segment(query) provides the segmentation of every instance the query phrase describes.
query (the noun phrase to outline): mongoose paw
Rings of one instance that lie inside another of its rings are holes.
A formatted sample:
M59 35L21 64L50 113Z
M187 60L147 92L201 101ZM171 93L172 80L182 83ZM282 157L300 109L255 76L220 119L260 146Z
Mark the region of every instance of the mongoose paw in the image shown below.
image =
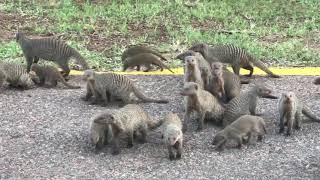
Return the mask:
M240 144L238 145L237 146L238 149L242 149L242 144Z
M291 132L287 132L286 135L287 136L291 136Z
M115 149L113 150L112 151L112 155L116 155L120 154L120 150L119 149Z
M280 134L284 132L284 128L280 128L279 133Z
M127 148L132 148L133 146L133 144L132 143L128 143Z
M297 130L301 130L301 127L296 126L298 127L294 128Z
M176 158L177 160L181 159L181 154L179 153L176 154Z
M82 95L81 100L86 101L88 101L90 99L85 96L83 96Z
M169 158L171 161L175 159L174 155L172 154L173 155L169 155Z
M203 130L203 127L201 126L199 126L196 131L200 132L201 131Z

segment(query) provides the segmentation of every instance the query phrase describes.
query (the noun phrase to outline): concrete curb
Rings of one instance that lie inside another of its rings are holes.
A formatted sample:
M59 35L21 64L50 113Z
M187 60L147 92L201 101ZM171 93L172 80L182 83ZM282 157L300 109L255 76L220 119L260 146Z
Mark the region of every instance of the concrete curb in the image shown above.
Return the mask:
M273 67L268 68L273 72L278 75L288 75L293 76L297 75L312 76L320 76L320 67ZM121 74L134 75L183 75L183 68L173 68L171 69L175 72L173 73L172 73L166 69L162 71L156 71L146 72L140 71L122 72L116 71L115 73ZM265 75L267 74L258 68L255 68L253 74L256 75ZM83 72L81 71L72 70L70 73L72 75L82 75ZM241 68L240 74L247 74L250 72ZM230 67L228 69L232 71Z

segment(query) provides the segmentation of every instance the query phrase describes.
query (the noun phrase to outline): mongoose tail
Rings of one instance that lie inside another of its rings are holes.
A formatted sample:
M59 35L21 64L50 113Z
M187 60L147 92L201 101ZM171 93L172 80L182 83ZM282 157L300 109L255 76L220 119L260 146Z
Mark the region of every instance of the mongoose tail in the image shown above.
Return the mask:
M142 100L142 102L151 103L149 102L154 103L168 103L170 102L166 99L154 99L146 96L142 93L133 85L132 88L134 93L138 98Z

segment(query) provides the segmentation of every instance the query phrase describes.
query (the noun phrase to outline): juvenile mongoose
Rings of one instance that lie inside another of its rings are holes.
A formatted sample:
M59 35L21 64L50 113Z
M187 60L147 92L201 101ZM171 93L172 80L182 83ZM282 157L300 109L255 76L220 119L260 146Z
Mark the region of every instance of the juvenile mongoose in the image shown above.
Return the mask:
M236 147L241 148L243 143L243 139L248 136L248 142L250 143L252 136L252 135L256 135L258 137L258 141L262 140L263 136L266 132L266 126L264 121L261 117L249 115L243 115L215 135L212 144L216 145L216 149L220 151L224 150L225 143L229 140L233 140L237 141L238 146Z
M199 118L198 121L199 121L198 130L202 130L204 126L204 120L213 120L215 123L220 124L223 117L224 109L224 107L220 104L219 100L207 91L204 90L200 88L198 84L194 82L186 82L184 85L182 92L181 90L181 95L186 96L185 112L184 119L183 127L183 131L187 131L187 123L189 122L191 112L193 111L197 112Z
M106 106L109 102L110 96L117 97L122 100L124 104L128 104L132 103L131 94L135 94L142 102L165 103L168 103L168 100L162 99L154 99L147 97L139 91L130 79L126 76L113 73L106 73L100 74L96 73L92 70L86 70L84 73L83 78L87 83L87 91L86 95L81 99L85 100L89 100L91 96L95 96L93 102L96 103L101 99Z
M46 84L47 81L49 83L48 87L53 87L57 86L58 81L59 81L67 87L71 89L77 89L81 87L79 86L75 86L68 84L62 76L58 69L53 66L45 65L47 66L41 66L37 64L33 64L31 67L31 70L34 71L39 78L40 82L39 85L41 86Z
M248 75L249 77L252 76L254 68L253 68L252 64L253 64L265 72L270 76L275 78L279 78L280 76L275 74L268 69L261 61L256 59L245 50L243 49L230 44L226 45L216 45L212 47L206 44L202 43L193 46L189 49L198 52L200 52L206 60L210 63L218 61L223 63L227 63L231 64L232 67L235 74L239 75L240 69L241 68L243 68L249 70L250 72Z
M303 114L309 118L317 122L320 122L320 119L313 114L309 109L309 108L305 106L302 102L300 102L294 92L287 92L283 93L279 101L278 106L280 116L280 120L279 124L280 128L279 133L283 133L284 129L284 126L287 126L287 131L286 135L289 136L292 132L292 128L294 128L298 130L301 129L302 114Z
M128 57L123 61L123 71L124 71L129 68L131 68L137 66L145 65L148 68L144 71L147 72L151 69L151 64L156 65L160 67L160 68L162 72L164 67L165 68L169 70L170 72L174 73L171 69L160 60L158 59L159 57L151 53L141 53L136 55Z
M68 76L70 71L69 67L68 62L71 57L74 57L77 61L82 67L84 69L89 69L88 65L84 58L74 49L64 42L52 37L46 38L35 39L31 39L25 36L21 31L16 34L16 40L20 45L27 62L27 72L30 72L31 66L34 59L34 63L38 62L39 58L57 63L61 67L63 71L63 76L66 77Z
M202 89L204 88L204 84L202 79L200 70L198 65L198 61L196 57L194 56L187 56L185 59L185 69L184 78L184 82L193 82L197 83L200 87Z
M162 131L162 137L164 141L164 144L167 146L169 154L169 159L172 160L176 159L180 159L182 154L183 138L182 128L182 124L180 119L176 113L169 113L165 118L165 119L162 126L163 126ZM174 149L176 150L176 154L174 153Z
M9 83L10 86L24 89L28 89L32 87L34 84L34 83L31 78L30 74L28 74L26 70L22 65L10 63L2 62L0 64L1 80L0 78L1 86L5 81Z
M123 62L129 57L131 57L141 53L150 53L155 55L161 58L162 60L167 61L167 59L165 58L159 53L153 50L148 47L137 45L139 46L134 46L129 48L124 51L121 58L122 62ZM137 69L139 72L140 68L140 65L137 65Z
M319 77L315 79L313 83L317 85L319 85L320 83L320 77Z
M214 95L220 97L223 101L227 103L228 102L235 97L240 95L241 87L241 81L239 77L233 73L227 70L224 70L223 65L222 63L218 62L214 62L211 64L212 74L212 78L210 82L211 88L210 87L210 92Z
M146 112L138 105L133 104L129 104L119 109L108 110L100 114L94 118L93 122L107 126L107 135L109 140L106 142L111 142L113 147L112 148L112 155L116 155L120 153L119 142L119 136L122 134L126 134L128 137L128 148L131 148L133 145L134 132L138 131L142 138L145 142L148 131L156 128L160 126L164 121L153 121L150 117L147 112Z
M200 53L189 50L185 52L178 55L176 58L177 59L183 60L186 64L186 57L191 56L195 57L197 60L198 65L200 72L204 87L205 90L209 91L210 87L210 80L212 75L211 74L211 69L210 65L203 57Z
M223 126L225 127L230 124L238 118L243 115L251 114L252 115L257 115L256 112L256 108L258 97L262 98L277 99L278 97L271 95L272 92L273 91L262 85L256 85L247 91L234 98L226 105L226 109L224 115L223 122Z

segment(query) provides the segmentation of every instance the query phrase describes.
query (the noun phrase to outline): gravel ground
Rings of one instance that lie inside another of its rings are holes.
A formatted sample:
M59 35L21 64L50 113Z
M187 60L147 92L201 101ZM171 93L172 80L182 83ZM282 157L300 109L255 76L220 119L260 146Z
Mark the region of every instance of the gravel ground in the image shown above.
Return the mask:
M133 148L129 149L125 148L126 142L121 143L122 151L120 155L114 157L110 153L110 147L106 147L99 153L95 153L94 149L88 140L88 131L92 116L104 110L106 107L90 105L80 100L80 96L85 93L85 89L71 90L60 88L51 89L39 88L23 91L13 90L3 87L0 91L1 100L0 105L0 179L7 179L103 179L220 179L319 179L320 173L320 123L303 123L301 131L295 131L291 137L287 137L277 134L276 121L278 117L275 100L260 100L257 109L257 113L262 113L267 123L267 129L268 133L262 143L258 143L247 148L246 146L241 150L234 148L227 149L221 153L216 152L211 144L213 135L221 128L211 125L202 132L194 132L196 123L190 124L191 130L184 135L185 142L182 160L169 162L167 150L160 139L159 129L152 132L148 138L148 143L140 144L135 143ZM143 104L144 109L156 118L161 118L170 111L177 112L182 118L182 97L178 95L182 82L182 76L130 76L147 95L154 97L158 94L170 98L170 104ZM320 117L319 87L312 84L313 77L306 77L296 76L277 79L270 79L262 77L255 77L254 82L264 82L274 89L278 95L283 91L292 90ZM78 77L69 81L85 86ZM249 85L244 85L243 90L247 89Z

